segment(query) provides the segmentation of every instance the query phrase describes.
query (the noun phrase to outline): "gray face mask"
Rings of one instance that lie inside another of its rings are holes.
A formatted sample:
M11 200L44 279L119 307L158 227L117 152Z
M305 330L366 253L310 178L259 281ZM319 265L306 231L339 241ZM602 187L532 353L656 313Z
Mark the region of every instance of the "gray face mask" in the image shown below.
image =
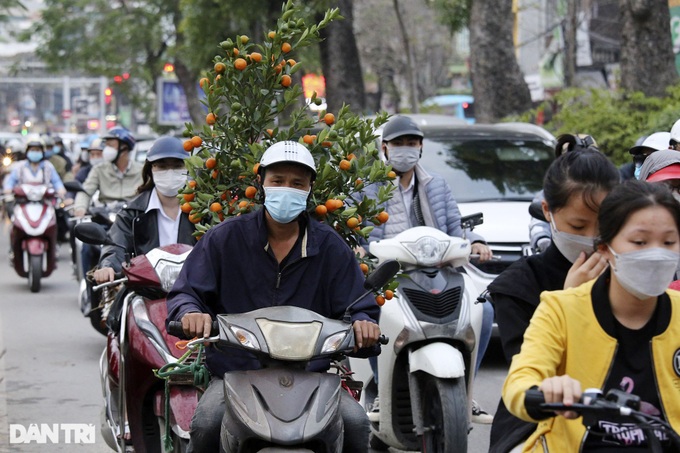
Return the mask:
M590 256L594 251L594 246L595 238L593 237L576 235L558 231L554 222L554 215L551 214L550 225L551 223L552 238L556 246L563 256L572 263L574 263L582 251L586 253L586 256Z
M403 172L411 170L417 163L420 157L421 148L417 147L401 146L392 147L388 146L388 157L387 164L392 166L395 171Z
M610 246L609 249L616 260L611 266L613 272L621 286L628 292L641 300L657 296L665 292L669 285L673 280L680 258L680 254L663 248L651 248L618 254Z

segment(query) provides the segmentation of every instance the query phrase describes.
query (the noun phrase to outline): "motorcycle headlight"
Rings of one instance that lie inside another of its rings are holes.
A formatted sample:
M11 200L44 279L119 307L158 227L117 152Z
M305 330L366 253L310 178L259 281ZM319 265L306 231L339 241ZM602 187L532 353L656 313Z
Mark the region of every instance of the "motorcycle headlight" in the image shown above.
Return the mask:
M12 158L9 156L5 156L2 160L2 165L6 167L10 166L12 162Z
M425 266L435 265L441 262L445 253L449 246L450 241L441 241L433 237L425 236L414 242L404 243L403 244L407 249L416 259L419 263Z
M156 265L155 269L160 281L162 289L167 292L169 292L173 285L181 270L183 263L177 263L166 261L160 260Z
M339 332L332 335L327 338L324 343L322 347L321 353L331 353L336 352L343 342L348 333L345 332Z
M111 223L114 223L116 219L117 215L118 214L114 212L110 212L109 214L108 212L108 219L109 219Z
M256 319L257 322L262 332L269 349L269 353L272 358L285 360L298 361L309 360L313 356L316 344L322 328L322 323L317 321L309 323L295 323L272 321L265 319Z

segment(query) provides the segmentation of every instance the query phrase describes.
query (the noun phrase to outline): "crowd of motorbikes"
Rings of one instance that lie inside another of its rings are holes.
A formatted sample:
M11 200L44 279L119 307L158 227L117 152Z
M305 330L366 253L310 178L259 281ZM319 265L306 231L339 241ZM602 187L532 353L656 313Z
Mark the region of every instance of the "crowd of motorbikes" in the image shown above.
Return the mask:
M84 243L97 251L104 245L115 246L106 235L123 203L99 204L95 200L85 218L69 218L68 227L74 278L79 282L78 306L95 329L107 337L99 365L104 404L101 413L101 433L109 447L118 452L185 452L189 440L191 419L203 389L196 379L196 368L182 366L188 362L201 366L201 350L207 343L228 355L229 348L243 348L257 355L263 367L258 371L230 372L224 376L225 406L224 425L237 432L244 441L240 451L263 451L280 446L288 451L341 451L343 435L339 410L340 392L348 392L367 409L380 394L379 420L371 422L370 447L378 451L392 448L430 452L466 451L475 362L482 320L483 291L493 277L470 265L470 242L428 227L414 227L392 238L371 243L370 251L377 268L366 278L366 293L375 292L396 275L399 286L393 300L383 306L380 323L384 345L377 361L378 380L365 359L348 358L355 345L350 320L330 320L303 309L291 307L270 307L243 314L218 314L210 339L179 342L183 335L181 325L171 324L166 331L166 297L192 247L180 243L156 248L141 256L127 256L123 271L114 281L97 285L82 262ZM40 291L42 279L48 277L56 267L58 239L57 211L68 216L69 209L47 185L18 185L3 204L11 222L9 262L19 276L26 277L31 291ZM307 372L304 365L317 358L330 358L334 364L328 373ZM483 221L481 214L463 217L463 228L471 229ZM82 189L78 182L65 184L72 194ZM582 410L594 417L600 412L590 407ZM157 372L166 369L175 370L164 377ZM221 442L229 442L223 432ZM110 320L115 309L115 323Z

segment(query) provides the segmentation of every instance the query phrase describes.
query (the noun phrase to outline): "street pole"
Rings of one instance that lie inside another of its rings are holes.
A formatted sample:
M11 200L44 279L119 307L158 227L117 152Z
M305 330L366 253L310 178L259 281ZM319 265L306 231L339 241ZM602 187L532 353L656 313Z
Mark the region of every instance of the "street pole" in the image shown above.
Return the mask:
M104 135L106 132L106 117L105 92L107 85L107 78L103 76L99 76L99 82L100 86L99 93L100 118L100 135Z
M70 99L71 99L70 86L70 76L63 76L63 111L71 112ZM71 115L69 114L67 118L62 117L64 124L64 132L71 132Z
M565 59L565 86L570 87L574 86L574 82L576 69L576 48L577 44L576 40L577 28L578 0L567 0L567 11L565 41L566 46Z

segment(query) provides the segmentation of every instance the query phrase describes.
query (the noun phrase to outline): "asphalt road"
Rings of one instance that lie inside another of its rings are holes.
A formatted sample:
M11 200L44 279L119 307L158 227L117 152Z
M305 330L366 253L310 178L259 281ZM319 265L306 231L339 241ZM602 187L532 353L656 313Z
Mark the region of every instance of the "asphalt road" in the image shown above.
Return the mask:
M62 246L57 270L49 277L44 279L41 292L30 293L26 280L17 276L9 265L7 254L9 239L9 226L4 219L0 225L0 452L78 452L97 453L110 452L99 432L100 412L102 401L98 372L98 361L105 344L105 338L95 331L81 314L76 302L77 284L72 277L68 246ZM474 387L474 398L491 413L495 409L506 370L497 345L493 341ZM28 433L31 424L57 425L60 435L57 443L9 444L10 424L14 425L13 432L17 436L24 427ZM469 440L469 453L484 453L488 451L489 425L473 425ZM95 427L94 444L65 443L68 430L75 440L75 428L68 424Z

